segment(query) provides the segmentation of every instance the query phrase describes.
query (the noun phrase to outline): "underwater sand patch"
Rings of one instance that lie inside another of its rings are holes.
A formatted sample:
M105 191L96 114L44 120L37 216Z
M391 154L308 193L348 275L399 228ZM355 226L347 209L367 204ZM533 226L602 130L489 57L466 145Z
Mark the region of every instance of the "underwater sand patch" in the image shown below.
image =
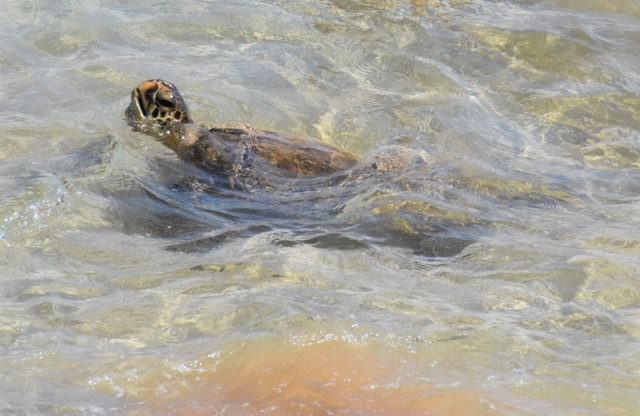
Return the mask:
M444 387L426 379L413 363L395 356L388 356L381 348L335 339L299 344L280 338L262 338L241 343L227 345L219 353L200 359L197 368L172 374L153 390L155 397L148 397L134 415L168 415L191 416L218 415L479 415L503 415L484 397L482 391L471 391L450 386Z

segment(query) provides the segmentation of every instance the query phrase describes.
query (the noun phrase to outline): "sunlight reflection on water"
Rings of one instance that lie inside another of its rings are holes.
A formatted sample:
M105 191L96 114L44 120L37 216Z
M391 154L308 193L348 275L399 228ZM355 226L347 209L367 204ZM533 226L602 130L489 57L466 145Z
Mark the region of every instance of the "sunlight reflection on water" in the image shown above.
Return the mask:
M639 7L635 2L437 1L185 2L144 1L9 1L2 16L0 58L3 110L0 221L0 336L1 344L0 409L7 414L324 414L331 412L350 414L634 414L637 408L640 319L638 178L640 108ZM133 85L156 76L174 82L182 91L197 122L244 125L314 137L363 155L363 164L378 163L383 174L360 169L350 177L292 183L272 191L241 192L180 159L150 137L131 131L122 114ZM393 146L426 161L395 166Z

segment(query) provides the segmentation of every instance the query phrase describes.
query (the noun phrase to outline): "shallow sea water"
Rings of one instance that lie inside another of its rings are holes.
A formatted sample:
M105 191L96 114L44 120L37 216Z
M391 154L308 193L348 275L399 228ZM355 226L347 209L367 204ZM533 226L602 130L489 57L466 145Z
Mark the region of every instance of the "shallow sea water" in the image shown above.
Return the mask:
M0 164L0 413L8 415L331 415L461 414L496 415L636 415L640 406L640 3L630 0L576 2L567 0L369 1L9 1L0 15L1 134ZM148 78L163 78L179 86L197 122L212 124L237 124L315 137L363 156L363 164L381 154L392 160L396 148L427 161L373 173L361 170L345 181L296 181L273 190L238 191L179 158L152 138L132 131L122 116L132 87Z

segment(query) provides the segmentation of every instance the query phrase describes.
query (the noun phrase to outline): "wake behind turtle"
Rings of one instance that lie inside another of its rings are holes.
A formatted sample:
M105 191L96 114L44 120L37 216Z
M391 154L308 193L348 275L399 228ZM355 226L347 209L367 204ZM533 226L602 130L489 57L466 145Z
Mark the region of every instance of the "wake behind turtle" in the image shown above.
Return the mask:
M125 113L134 129L154 137L176 152L181 159L194 163L210 173L228 182L230 188L257 192L256 207L246 208L254 202L249 196L241 210L255 212L251 217L264 224L264 209L266 205L275 207L267 222L271 225L281 217L283 228L292 227L301 235L281 244L328 244L323 238L329 238L331 247L362 247L361 240L410 248L415 252L431 256L451 255L460 251L491 226L489 222L472 214L482 212L489 199L497 201L497 206L520 204L527 206L546 206L550 202L572 199L570 195L532 184L508 183L497 178L466 177L458 175L454 169L440 167L427 152L403 146L386 146L360 158L347 151L313 139L244 127L221 127L205 128L194 123L182 97L174 85L158 79L143 81L131 92L131 101ZM197 182L192 189L208 193L217 189L217 182ZM321 223L324 231L319 235L309 235L308 228ZM200 247L207 246L201 240L186 245ZM292 218L302 214L298 225L292 225ZM296 207L288 211L283 205ZM260 190L269 190L268 195Z
M300 244L343 250L363 249L372 244L391 245L411 248L415 252L431 256L452 255L463 249L471 241L466 237L457 239L447 225L452 220L431 209L429 204L418 212L406 212L406 220L403 207L384 209L384 200L403 202L405 193L415 187L416 192L423 193L426 181L419 179L417 184L411 177L429 169L433 160L426 152L401 146L389 146L376 149L362 159L347 151L313 139L244 127L231 128L223 127L207 128L194 124L184 101L174 84L156 79L142 82L131 92L131 102L124 112L134 129L156 138L178 154L180 158L204 168L204 175L226 179L232 189L254 191L232 197L207 179L203 183L197 177L193 187L190 178L188 188L213 200L203 209L205 216L221 214L222 219L231 221L229 229L211 230L208 223L203 227L202 235L171 246L171 249L185 251L206 250L235 238L245 238L255 234L273 232L276 237L272 244L289 247ZM174 204L181 207L176 211L180 216L196 210L200 219L199 207L182 202ZM469 222L464 219L451 225L457 229ZM176 197L172 192L157 199L162 201ZM150 192L158 192L155 186Z
M224 190L224 197L215 201L216 211L224 211L225 202L229 202L231 214L227 213L222 217L250 224L246 229L252 232L261 232L263 226L290 230L290 238L277 237L283 245L310 244L334 247L361 247L369 244L407 247L418 253L429 256L454 255L492 227L492 211L512 207L553 207L557 203L574 203L577 198L569 193L544 186L479 175L461 175L458 169L441 165L425 151L404 146L387 146L379 148L360 158L345 150L311 139L245 127L228 128L224 127L207 128L194 124L183 99L173 84L156 79L142 82L131 92L131 101L125 113L134 129L154 137L176 152L180 158L204 168L205 179L197 178L193 186L190 178L188 188L208 195ZM234 189L256 191L230 197L214 178L223 178ZM201 248L206 245L201 239L187 244ZM224 233L214 235L213 241L218 241ZM265 212L267 206L274 211ZM243 202L237 207L238 198ZM179 212L186 211L181 205Z

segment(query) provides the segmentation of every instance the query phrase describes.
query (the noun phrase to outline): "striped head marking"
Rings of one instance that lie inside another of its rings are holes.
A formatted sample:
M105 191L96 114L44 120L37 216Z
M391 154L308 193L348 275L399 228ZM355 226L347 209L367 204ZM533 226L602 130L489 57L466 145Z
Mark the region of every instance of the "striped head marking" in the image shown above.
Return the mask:
M133 121L152 120L158 121L162 123L168 122L187 123L192 123L187 107L176 87L171 83L158 79L143 81L131 92L131 102L125 112L126 116Z

